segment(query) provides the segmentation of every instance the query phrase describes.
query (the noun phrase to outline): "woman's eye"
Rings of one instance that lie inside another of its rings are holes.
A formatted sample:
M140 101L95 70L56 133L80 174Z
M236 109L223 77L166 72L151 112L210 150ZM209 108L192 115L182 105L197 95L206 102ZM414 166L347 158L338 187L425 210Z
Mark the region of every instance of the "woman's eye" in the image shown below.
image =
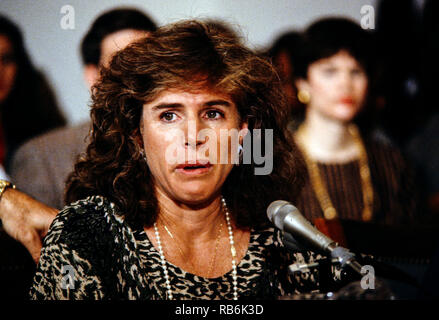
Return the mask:
M329 75L333 75L336 71L336 69L334 68L327 68L323 70L324 74Z
M177 116L176 115L175 113L171 112L165 112L160 115L160 119L166 121L166 122L170 122L175 121Z
M206 117L209 119L218 119L224 117L223 113L220 112L216 110L210 110L206 112Z

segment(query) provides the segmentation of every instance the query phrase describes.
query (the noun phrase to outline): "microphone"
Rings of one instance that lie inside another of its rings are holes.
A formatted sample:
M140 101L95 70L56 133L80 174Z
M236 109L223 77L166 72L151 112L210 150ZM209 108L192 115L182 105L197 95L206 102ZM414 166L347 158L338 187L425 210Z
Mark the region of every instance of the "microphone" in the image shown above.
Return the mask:
M348 265L361 275L361 265L355 260L355 255L345 248L341 247L333 240L328 237L313 226L311 224L300 212L296 207L289 202L282 200L277 200L270 204L267 209L267 215L269 220L279 229L293 236L293 238L303 242L309 246L317 249L331 255L331 257L336 259L341 263L342 267Z
M289 202L281 200L278 200L271 203L267 209L267 214L270 221L279 229L292 235L299 240L301 240L312 247L317 248L322 251L326 252L336 245L336 243L324 234L311 225L311 223L305 218L303 216L297 208Z

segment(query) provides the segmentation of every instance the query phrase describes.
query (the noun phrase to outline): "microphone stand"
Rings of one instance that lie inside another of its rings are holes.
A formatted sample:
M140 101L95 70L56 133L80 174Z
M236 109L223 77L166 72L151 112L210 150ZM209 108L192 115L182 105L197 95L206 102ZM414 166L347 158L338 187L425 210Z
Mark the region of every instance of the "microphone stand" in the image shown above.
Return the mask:
M330 251L331 257L339 262L343 270L346 266L348 266L353 270L359 274L361 277L362 273L361 272L362 266L356 259L354 254L347 249L339 246L334 242L328 246L327 250Z
M351 252L347 249L340 246L338 246L336 242L331 242L323 251L326 255L329 251L331 259L331 264L339 264L343 270L348 266L358 274L361 276L362 274L361 272L362 266L356 259L355 254ZM301 244L299 244L293 236L289 232L284 232L284 243L286 246L294 251L303 251L308 249ZM304 272L304 270L311 268L315 268L319 266L318 262L308 264L304 264L296 263L289 266L289 270L293 273L300 272Z

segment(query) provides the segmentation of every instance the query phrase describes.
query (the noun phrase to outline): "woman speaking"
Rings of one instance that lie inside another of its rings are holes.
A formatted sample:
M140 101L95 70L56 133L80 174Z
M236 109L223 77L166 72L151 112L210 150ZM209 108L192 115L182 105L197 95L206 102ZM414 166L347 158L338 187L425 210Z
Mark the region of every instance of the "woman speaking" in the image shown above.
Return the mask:
M298 253L288 251L283 245L280 233L267 224L266 208L272 201L280 199L292 201L301 183L299 166L286 131L288 108L279 80L271 64L241 45L239 39L210 24L194 21L185 21L161 28L150 36L129 46L116 55L93 92L91 142L84 157L78 162L69 180L66 196L70 204L61 211L53 222L45 239L31 293L32 299L213 299L268 298L317 289L318 277L313 271L291 279L287 271L288 264L298 261L313 261L317 256L310 252ZM231 136L222 140L223 133L235 131L251 133L256 129L272 130L272 141L261 134L262 146L272 145L273 170L267 175L255 175L255 168L261 163L242 161L243 134L234 146Z

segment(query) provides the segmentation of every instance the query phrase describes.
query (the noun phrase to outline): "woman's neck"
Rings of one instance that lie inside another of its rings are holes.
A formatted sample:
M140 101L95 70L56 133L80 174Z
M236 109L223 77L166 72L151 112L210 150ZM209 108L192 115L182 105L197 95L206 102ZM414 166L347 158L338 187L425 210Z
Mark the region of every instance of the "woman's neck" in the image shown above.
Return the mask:
M338 120L329 118L311 109L308 109L304 123L302 124L303 128L303 143L309 156L315 161L333 163L333 162L340 163L351 161L355 159L359 156L359 150L349 130L350 123L343 122Z
M157 228L150 227L145 230L150 240L156 249L160 247L156 231L158 232L165 257L169 262L191 273L204 277L217 277L223 275L231 269L233 259L238 264L247 251L250 235L249 231L233 228L233 247L230 240L224 211L222 207L221 196L215 197L202 206L190 207L174 201L160 190L156 194L160 211L156 224ZM232 246L235 250L237 256L232 258Z
M221 204L221 196L219 195L210 201L200 206L194 207L190 207L182 203L176 202L168 197L166 194L159 190L156 193L158 204L160 209L157 223L164 225L172 231L178 239L183 239L189 245L206 241L210 241L217 236L218 227L225 219Z

